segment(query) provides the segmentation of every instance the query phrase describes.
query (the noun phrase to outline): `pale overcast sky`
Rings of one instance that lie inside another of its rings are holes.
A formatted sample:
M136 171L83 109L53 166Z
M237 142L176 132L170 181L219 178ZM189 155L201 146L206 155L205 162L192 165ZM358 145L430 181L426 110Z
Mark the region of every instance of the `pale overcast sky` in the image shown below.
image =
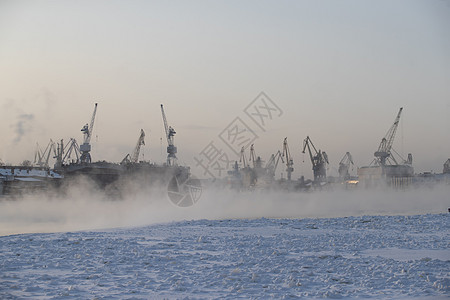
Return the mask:
M194 173L202 175L195 161L211 142L232 160L237 159L220 134L238 117L258 136L254 141L256 153L266 160L281 147L286 136L294 162L294 178L301 176L312 178L311 163L301 152L303 140L308 134L317 147L327 152L330 159L330 173L335 172L342 157L349 150L358 166L369 165L382 138L391 126L400 107L405 108L393 147L401 154L413 153L415 172L431 171L442 172L443 163L450 157L450 1L440 1L157 1L1 1L0 5L0 104L1 110L0 159L9 163L19 163L26 159L33 160L36 141L44 147L50 140L75 138L82 142L81 127L91 119L95 101L99 103L94 131L92 156L94 160L119 161L134 148L141 128L146 131L146 144L142 152L145 159L162 163L165 159L165 140L161 147L162 127L160 103L164 104L168 120L178 133L175 137L180 163L190 165ZM243 111L262 91L280 108L261 128Z

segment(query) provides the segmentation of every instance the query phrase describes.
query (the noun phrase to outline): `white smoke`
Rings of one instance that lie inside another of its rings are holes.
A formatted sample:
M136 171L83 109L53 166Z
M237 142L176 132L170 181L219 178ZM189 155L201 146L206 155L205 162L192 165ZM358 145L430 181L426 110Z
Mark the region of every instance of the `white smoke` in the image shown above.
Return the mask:
M13 139L14 144L18 144L27 133L31 132L33 128L33 124L34 116L33 114L21 114L17 116L17 122L13 125L12 126L14 130L15 135L14 140Z

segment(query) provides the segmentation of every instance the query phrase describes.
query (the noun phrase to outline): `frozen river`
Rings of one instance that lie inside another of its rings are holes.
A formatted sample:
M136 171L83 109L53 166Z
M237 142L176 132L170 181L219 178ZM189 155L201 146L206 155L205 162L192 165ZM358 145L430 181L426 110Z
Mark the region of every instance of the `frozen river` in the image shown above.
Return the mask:
M227 298L342 298L447 299L450 295L450 214L426 214L405 216L369 216L330 218L272 219L268 218L182 221L129 228L56 233L20 234L0 237L0 299L24 298L39 299L72 297L83 299L92 299Z

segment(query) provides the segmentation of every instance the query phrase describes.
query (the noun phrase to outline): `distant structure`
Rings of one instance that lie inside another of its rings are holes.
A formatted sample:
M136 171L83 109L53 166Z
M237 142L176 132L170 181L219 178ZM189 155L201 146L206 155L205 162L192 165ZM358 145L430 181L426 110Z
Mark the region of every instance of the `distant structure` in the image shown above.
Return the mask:
M132 154L133 155L127 154L125 157L122 161L121 164L128 163L138 163L141 146L145 145L144 137L145 139L145 133L143 129L141 129L139 138Z
M294 170L293 165L293 160L291 156L287 140L287 136L284 140L283 145L283 153L282 151L283 156L285 159L287 176L287 180L290 181L291 181L291 175Z
M346 180L348 180L350 177L349 171L350 165L354 165L353 159L350 153L351 152L346 152L346 153L339 163L338 173L341 181Z
M95 103L95 106L94 111L89 124L85 124L81 130L82 131L84 135L84 139L83 144L80 145L80 149L81 155L80 159L81 163L91 163L91 157L90 153L91 147L90 142L92 135L95 118L97 109L97 103Z
M392 148L398 126L403 108L400 108L392 126L391 126L386 135L382 139L380 144L377 150L374 154L375 158L371 164L371 165L358 168L358 177L365 187L380 185L379 184L384 183L393 187L405 187L412 184L412 180L414 175L414 170L412 166L412 155L408 153L408 159L406 160L402 159L402 163L399 163L393 154L393 152L400 156L396 151Z
M443 172L445 174L450 174L450 158L444 163Z
M279 149L276 154L272 154L267 163L265 169L266 167L267 173L268 175L272 182L275 179L276 171L278 164L280 160L284 163L283 158L282 152Z
M326 165L329 164L328 157L325 151L317 150L308 135L304 141L302 154L303 152L304 154L307 147L312 165L312 167L314 178L314 183L326 182Z
M169 166L173 166L177 164L177 159L176 155L177 151L177 147L174 146L174 136L177 132L170 126L168 124L164 110L163 105L162 103L161 105L161 109L163 121L164 126L166 135L167 143L168 143L167 150L168 155L167 158L167 165Z
M57 155L56 150L56 145L50 138L50 142L44 150L41 149L37 143L37 145L35 153L35 157L34 160L33 165L40 167L47 168L49 168L49 160L52 153L54 158Z

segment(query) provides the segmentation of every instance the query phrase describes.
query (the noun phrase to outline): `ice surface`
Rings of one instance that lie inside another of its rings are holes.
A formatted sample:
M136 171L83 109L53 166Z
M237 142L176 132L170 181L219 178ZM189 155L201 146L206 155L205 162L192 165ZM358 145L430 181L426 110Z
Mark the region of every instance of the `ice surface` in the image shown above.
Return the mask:
M248 299L253 298L305 298L444 299L450 297L450 214L425 214L406 216L367 216L332 218L275 219L271 218L181 221L130 228L39 234L20 234L0 237L0 299L25 298L38 299L70 297L84 299L105 298L109 299L208 298Z

